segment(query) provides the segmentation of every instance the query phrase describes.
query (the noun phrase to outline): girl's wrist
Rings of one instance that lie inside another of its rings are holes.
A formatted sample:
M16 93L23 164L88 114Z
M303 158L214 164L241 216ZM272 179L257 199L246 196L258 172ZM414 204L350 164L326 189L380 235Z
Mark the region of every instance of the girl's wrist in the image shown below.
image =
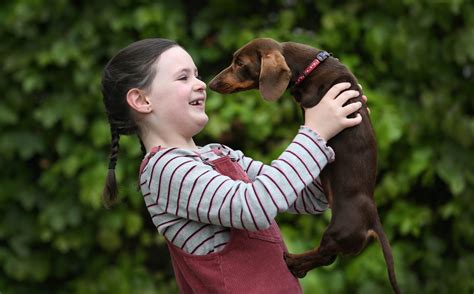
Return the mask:
M319 127L313 125L313 124L305 122L304 126L310 129L317 134L326 142L331 138L321 128L317 128Z
M333 162L335 158L335 154L333 149L328 145L328 143L325 138L324 138L315 130L306 124L300 126L300 132L304 132L307 136L308 135L314 139L313 142L315 142L320 147L319 149L324 152L327 156L326 157L328 158L328 162Z

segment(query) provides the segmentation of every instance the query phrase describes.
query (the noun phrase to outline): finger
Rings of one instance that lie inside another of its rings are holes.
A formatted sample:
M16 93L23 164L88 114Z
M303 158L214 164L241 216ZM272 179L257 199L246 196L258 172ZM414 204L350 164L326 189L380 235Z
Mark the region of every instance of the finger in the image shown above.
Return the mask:
M353 90L347 90L338 95L336 99L335 100L337 101L338 105L344 105L347 101L351 99L359 96L359 91Z
M339 83L332 86L327 92L324 96L323 99L328 99L332 100L336 98L343 90L347 89L352 85L348 82L342 82L344 83Z
M346 116L347 116L353 113L358 110L362 107L362 103L360 102L353 102L355 103L351 103L343 107L343 115Z
M362 119L362 117L358 112L357 115L353 118L347 118L344 124L345 124L345 127L352 127L357 125L361 123Z
M362 99L366 104L367 102L367 96L366 95L362 95ZM371 108L367 107L366 106L368 114L370 114L370 109Z

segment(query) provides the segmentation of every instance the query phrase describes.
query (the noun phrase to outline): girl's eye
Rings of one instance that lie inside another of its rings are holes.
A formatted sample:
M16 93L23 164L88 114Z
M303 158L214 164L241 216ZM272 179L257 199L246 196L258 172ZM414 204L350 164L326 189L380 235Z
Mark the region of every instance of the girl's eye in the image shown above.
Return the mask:
M184 81L188 79L188 77L187 76L183 76L178 79L179 80L184 80Z

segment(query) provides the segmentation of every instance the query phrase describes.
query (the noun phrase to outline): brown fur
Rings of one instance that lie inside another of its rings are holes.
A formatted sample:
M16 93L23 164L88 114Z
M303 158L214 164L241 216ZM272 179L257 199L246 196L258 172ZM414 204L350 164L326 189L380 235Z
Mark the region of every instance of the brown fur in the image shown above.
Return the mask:
M389 278L395 293L400 293L396 280L391 249L381 224L374 199L374 192L376 176L376 141L365 103L359 111L363 119L360 125L342 131L328 142L336 154L336 160L325 168L321 174L323 186L332 210L331 221L323 236L319 247L302 254L287 254L286 261L289 268L297 277L304 277L309 270L333 263L338 254L358 254L365 246L369 237L375 235L379 239L387 265ZM291 87L290 92L298 103L305 108L316 105L332 85L341 82L351 82L351 89L360 90L356 78L338 59L330 57L323 62L298 86L293 87L296 80L302 72L314 59L320 50L302 44L291 42L279 43L271 39L255 39L239 49L234 53L231 65L218 74L208 85L211 89L221 93L229 93L258 88L264 99L271 101L278 99L286 89ZM359 97L352 99L347 103L361 101L362 92Z

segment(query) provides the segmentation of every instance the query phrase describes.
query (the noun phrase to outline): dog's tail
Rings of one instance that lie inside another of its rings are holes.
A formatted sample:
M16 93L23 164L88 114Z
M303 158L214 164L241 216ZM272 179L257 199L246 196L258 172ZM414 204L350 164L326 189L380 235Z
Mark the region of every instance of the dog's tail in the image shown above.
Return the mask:
M386 236L380 221L378 218L373 229L377 236L382 248L385 261L386 261L389 279L393 289L396 294L400 294L401 292L398 286L395 273L394 264L391 247L389 242Z

